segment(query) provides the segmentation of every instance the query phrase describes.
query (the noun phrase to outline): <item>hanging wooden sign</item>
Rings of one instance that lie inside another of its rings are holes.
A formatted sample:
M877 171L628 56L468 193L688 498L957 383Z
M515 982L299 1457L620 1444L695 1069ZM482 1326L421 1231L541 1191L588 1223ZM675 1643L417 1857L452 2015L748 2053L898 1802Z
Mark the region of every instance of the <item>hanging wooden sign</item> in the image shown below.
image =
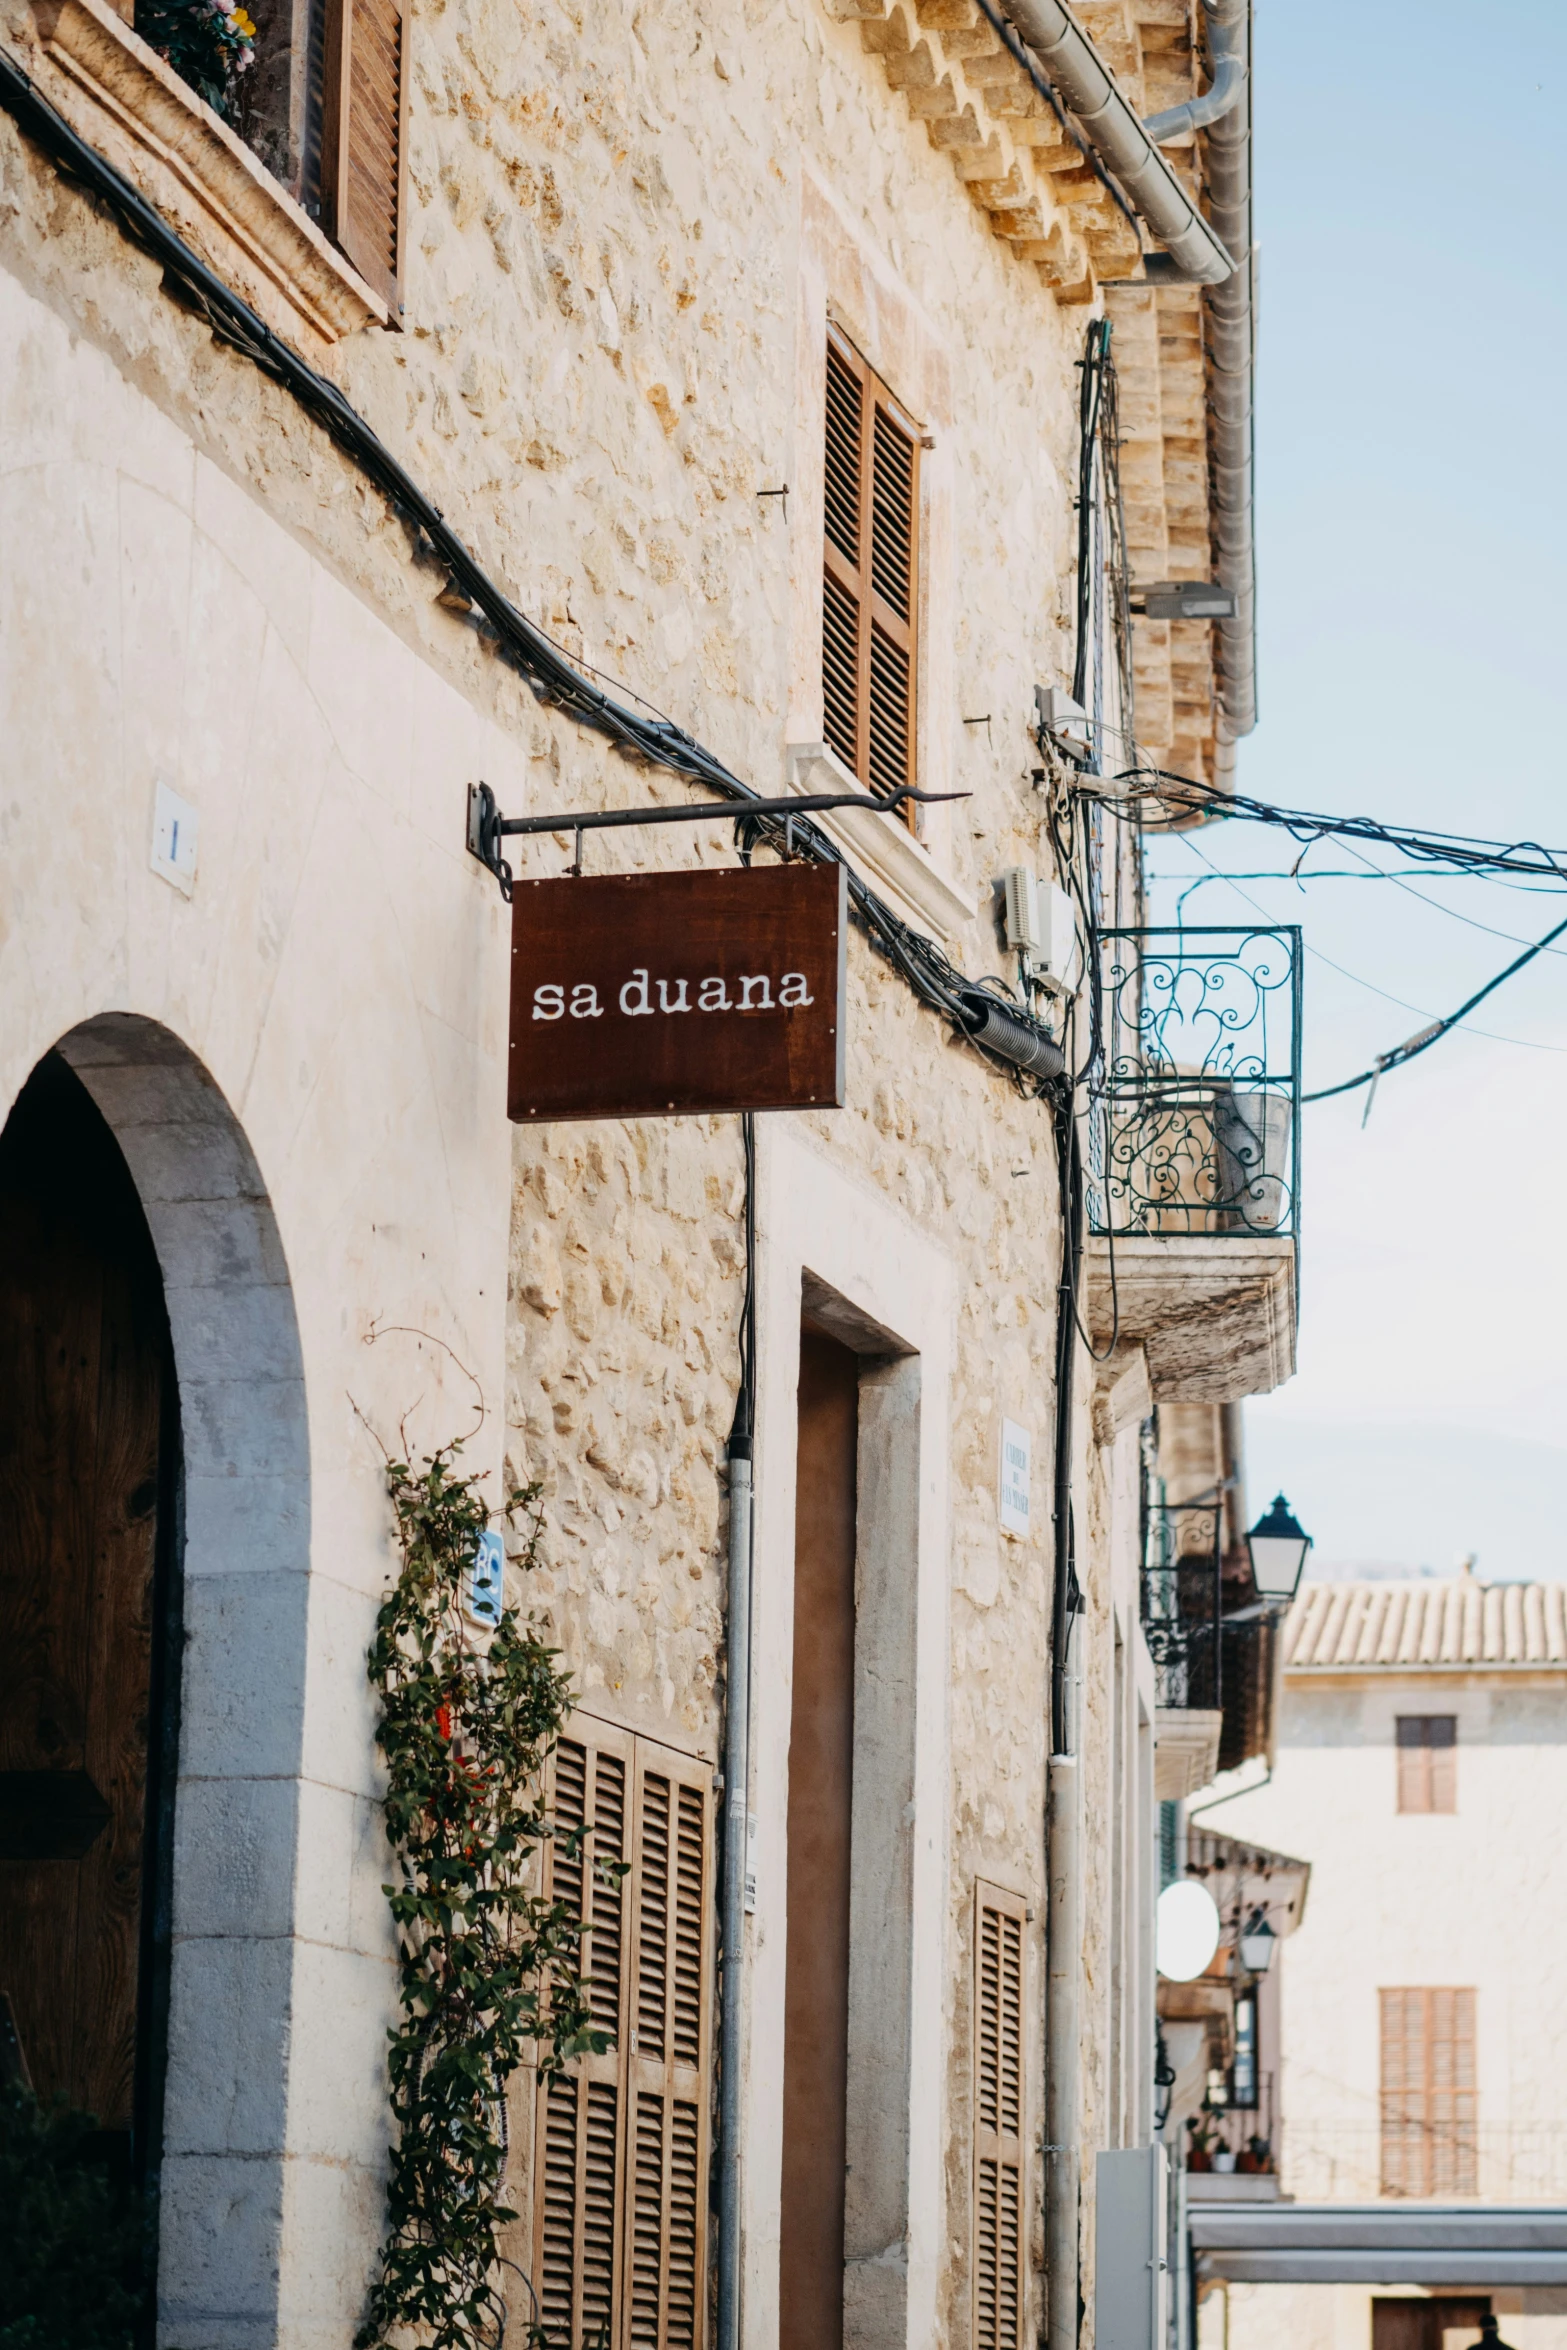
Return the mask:
M844 1097L844 1014L847 882L844 866L802 863L518 881L514 887L508 1114L516 1123L841 1105Z

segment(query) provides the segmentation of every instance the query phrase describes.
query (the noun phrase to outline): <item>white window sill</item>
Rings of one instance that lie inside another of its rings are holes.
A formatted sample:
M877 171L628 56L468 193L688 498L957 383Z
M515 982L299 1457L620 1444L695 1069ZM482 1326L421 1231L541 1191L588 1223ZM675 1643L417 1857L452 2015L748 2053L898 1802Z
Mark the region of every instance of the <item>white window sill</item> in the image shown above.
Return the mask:
M853 790L866 806L817 813L812 819L837 843L858 875L891 905L893 912L938 943L946 944L976 918L976 901L947 878L901 817L885 813L831 749L822 744L791 744L787 750L787 790L800 796Z
M302 330L328 344L369 323L387 324L388 309L242 141L104 0L32 0L47 66L48 93L77 130L100 148L280 334L299 340Z

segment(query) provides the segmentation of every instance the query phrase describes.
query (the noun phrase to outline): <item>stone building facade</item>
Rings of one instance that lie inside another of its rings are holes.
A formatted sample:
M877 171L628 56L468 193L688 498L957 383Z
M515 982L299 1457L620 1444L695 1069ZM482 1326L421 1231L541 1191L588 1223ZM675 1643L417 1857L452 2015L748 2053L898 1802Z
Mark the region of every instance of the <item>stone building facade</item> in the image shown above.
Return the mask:
M352 2339L381 2240L393 2003L379 1764L363 1660L393 1556L378 1441L435 1446L484 1405L465 1458L500 1478L540 1481L546 1610L580 1697L582 1751L686 1791L701 1815L702 2042L694 2298L631 2306L632 2220L614 2200L611 2302L589 2292L582 2212L551 2236L535 2097L514 2084L512 2252L575 2349L608 2322L617 2340L715 2340L712 2167L739 2154L739 2332L748 2345L794 2341L789 2193L846 2171L828 2325L854 2344L1092 2339L1093 2152L1152 2138L1155 1748L1162 1795L1191 1793L1216 1766L1163 1702L1140 1625L1147 1478L1161 1410L1216 1412L1293 1364L1293 1244L1279 1231L1147 1214L1116 1249L1092 1231L1074 1287L1057 1144L1061 1087L1021 1080L910 985L861 922L849 946L843 1106L759 1118L751 1193L733 1115L507 1126L509 914L468 845L469 788L482 780L510 815L689 798L693 774L542 696L448 532L592 690L676 723L763 796L854 787L823 665L830 353L869 371L916 466L905 778L930 794L911 826L867 803L820 819L816 853L836 856L971 984L1001 970L1034 1051L1090 1060L1094 963L1089 916L1134 929L1141 916L1137 834L1069 789L1081 768L1112 777L1138 761L1222 783L1244 716L1228 642L1208 618L1121 618L1130 582L1208 579L1230 560L1210 470L1212 295L1144 263L1160 239L1104 165L1104 139L985 0L793 0L736 14L449 1L266 16L253 99L223 121L107 0L5 0L0 10L1 933L10 1325L49 1315L105 1227L85 1174L67 1181L66 1126L98 1119L94 1181L128 1172L157 1266L169 1338L132 1494L97 1435L92 1478L70 1475L71 1431L98 1430L98 1397L18 1440L4 1462L12 1523L86 1510L59 1573L132 1583L143 1649L163 1641L119 1778L122 2030L92 2082L160 2193L159 2337L171 2350L341 2349ZM812 1888L790 1872L805 1394L817 1373L850 1435L844 2050L837 2120L790 2069L790 1948L809 1956ZM1083 0L1085 55L1128 121L1208 85L1214 26L1184 0ZM725 1802L752 1825L738 2112L716 2142L716 1841ZM82 1653L41 1647L5 1773L104 1779ZM729 1445L748 1265L756 1288L755 1562L749 1659L728 1649ZM1001 876L1078 884L1076 967L1030 994L1003 925ZM1122 352L1121 510L1102 461L1077 512L1089 324L1111 314ZM733 822L587 836L586 870L674 870L736 859ZM39 2087L87 2102L83 2064L50 2051L52 1991L21 1943L5 1953L13 2015ZM96 1933L91 1857L39 1845L15 1883L40 1916L65 1888ZM996 1997L1015 2000L1006 2144L977 2151ZM1215 127L1159 163L1172 205L1204 194ZM747 1670L749 1789L722 1785L726 1705ZM510 850L520 880L565 873L569 825ZM1047 1851L1054 1690L1073 1759ZM1076 2018L1066 2141L1050 2013Z

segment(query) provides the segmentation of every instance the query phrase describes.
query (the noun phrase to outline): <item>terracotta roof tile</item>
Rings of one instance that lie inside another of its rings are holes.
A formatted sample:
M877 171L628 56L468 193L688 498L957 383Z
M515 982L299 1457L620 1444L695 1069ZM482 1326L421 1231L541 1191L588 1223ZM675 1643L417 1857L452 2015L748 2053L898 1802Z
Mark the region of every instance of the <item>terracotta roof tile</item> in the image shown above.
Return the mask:
M1496 1664L1567 1667L1567 1593L1559 1583L1484 1584L1467 1575L1449 1579L1404 1582L1306 1583L1288 1615L1285 1630L1285 1664L1288 1669L1364 1670Z

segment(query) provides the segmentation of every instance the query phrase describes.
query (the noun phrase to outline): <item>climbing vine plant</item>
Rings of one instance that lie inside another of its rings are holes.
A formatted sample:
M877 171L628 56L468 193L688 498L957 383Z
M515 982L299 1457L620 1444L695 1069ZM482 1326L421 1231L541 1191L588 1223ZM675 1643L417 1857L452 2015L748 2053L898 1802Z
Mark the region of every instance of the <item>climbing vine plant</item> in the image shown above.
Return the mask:
M400 1572L378 1615L368 1672L381 1702L377 1738L387 1766L386 1827L400 1875L386 1890L398 1937L400 2018L389 2034L389 2091L397 2134L391 2160L386 2239L357 2350L377 2350L395 2330L414 2329L433 2350L496 2350L506 2321L497 2230L517 2215L504 2205L507 2081L526 2060L553 2074L575 2055L610 2044L590 2026L579 1968L581 1921L537 1892L539 1851L554 1829L540 1802L543 1763L572 1705L568 1678L535 1621L507 1607L493 1633L481 1633L464 1614L464 1580L492 1514L450 1444L415 1468L395 1460L386 1469L401 1551ZM524 1530L518 1563L527 1571L538 1562L541 1522L538 1486L510 1491L503 1517Z

